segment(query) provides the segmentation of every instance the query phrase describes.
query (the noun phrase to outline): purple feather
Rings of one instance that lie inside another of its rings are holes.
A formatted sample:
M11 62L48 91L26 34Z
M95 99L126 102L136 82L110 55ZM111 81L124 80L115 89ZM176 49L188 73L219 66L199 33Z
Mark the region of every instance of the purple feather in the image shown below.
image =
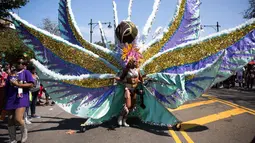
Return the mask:
M19 22L14 19L13 20L20 36L20 37L24 42L24 43L34 51L37 58L40 62L46 66L48 66L50 70L57 71L61 74L78 75L83 74L85 74L92 73L84 68L83 68L78 65L67 62L59 57L57 56L48 49L45 47L43 45L35 36L28 32L26 28L19 24ZM31 48L31 44L34 47L32 48Z
M59 8L58 12L59 14L58 18L59 22L59 27L61 35L61 37L70 42L71 43L81 46L82 46L77 40L70 26L70 24L68 20L67 3L67 1L65 0L60 0L59 4Z
M197 25L200 25L199 19L199 15L197 18L194 18L194 16L198 9L200 4L197 3L197 0L187 0L185 9L183 17L181 23L178 28L175 32L170 38L167 43L163 46L160 52L162 52L168 49L170 49L176 47L176 46L181 44L187 42L186 40L179 40L181 39L185 39L194 34L197 34L197 31L193 29L199 26ZM192 26L189 25L191 25L196 22L197 23Z

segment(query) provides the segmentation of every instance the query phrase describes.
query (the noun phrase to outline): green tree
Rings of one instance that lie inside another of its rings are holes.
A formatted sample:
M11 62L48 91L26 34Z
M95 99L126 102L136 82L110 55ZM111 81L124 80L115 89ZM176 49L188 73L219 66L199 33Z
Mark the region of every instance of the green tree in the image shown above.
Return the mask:
M110 45L110 50L114 50L115 48L115 44L111 43L111 41L108 41L109 47ZM104 43L100 41L96 42L93 43L101 46L106 47Z
M255 0L249 0L249 4L250 4L249 8L245 11L244 16L244 18L248 19L255 18Z
M48 18L44 18L42 21L42 26L40 26L40 28L45 30L51 33L52 34L59 36L60 36L60 32L58 26L58 24L57 23L53 21Z
M113 42L112 44L110 40L108 43L110 47L111 50L114 50L115 48L115 44Z
M8 16L9 15L8 12L10 10L16 9L21 7L25 5L30 1L28 0L0 0L0 18L4 18Z
M7 28L1 28L0 31L0 50L1 56L4 52L5 56L4 61L6 61L10 63L13 63L17 61L19 57L20 58L27 58L29 59L34 57L34 56L33 52L26 47L20 39L18 35L18 34L15 29ZM0 60L3 61L3 59Z
M93 43L104 47L105 47L104 43L100 41L96 42Z
M35 58L33 51L26 47L22 41L19 37L17 31L14 29L13 29L6 27L2 27L4 28L0 28L0 51L1 55L3 52L6 56L5 57L5 61L12 63L17 61L19 57L20 58L24 58L28 60L32 58ZM48 18L44 18L46 19L43 19L40 28L45 30L53 34L58 35L59 35L59 32L57 24L52 21Z

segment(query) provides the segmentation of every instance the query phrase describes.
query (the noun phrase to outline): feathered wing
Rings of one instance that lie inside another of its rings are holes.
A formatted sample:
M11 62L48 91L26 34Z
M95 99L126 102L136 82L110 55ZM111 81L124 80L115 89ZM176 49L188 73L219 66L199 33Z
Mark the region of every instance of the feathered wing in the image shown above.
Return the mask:
M172 21L171 21L167 30L163 35L161 38L155 38L156 41L150 42L152 44L147 47L143 48L145 49L140 49L143 54L145 61L147 60L159 52L162 52L168 49L170 49L174 48L178 45L198 38L198 33L200 26L200 17L199 12L200 0L178 0L179 4L177 6L177 10L175 16Z
M153 85L155 96L169 108L175 108L182 104L186 101L199 96L209 87L216 82L223 80L227 78L236 71L244 66L255 57L255 20L253 19L242 25L229 31L227 31L199 40L178 46L172 50L171 49L157 54L145 62L141 67L145 74L151 74L155 76L157 82L162 83L159 81L164 80L167 84L157 84ZM212 64L219 60L222 62L216 62L219 66L219 70L212 68ZM179 94L178 89L179 90L182 84L182 87ZM185 98L178 98L181 96L185 96Z
M212 63L219 52L226 51L224 57L225 61L230 60L236 64L240 64L239 67L243 66L251 60L254 56L254 39L255 19L252 19L241 25L239 27L224 31L211 36L206 37L202 39L177 46L174 50L170 49L163 52L157 54L145 62L141 67L144 72L148 74L161 72L166 73L175 73L180 74L191 71L198 70L205 67L208 63Z
M212 85L225 80L231 76L231 75L235 74L237 70L242 68L250 61L254 59L255 55L254 49L255 47L255 30L254 32L255 26L254 29L244 37L240 40L231 46L231 48L227 48L225 51L225 54L223 58L223 61L220 68L215 80L213 84Z
M90 118L86 121L86 125L91 125L100 124L104 122L105 121L109 120L113 117L118 116L121 111L123 107L124 100L124 96L121 95L124 95L124 87L122 85L118 85L115 87L115 91L113 96L109 96L111 97L107 100L111 100L110 101L107 108L108 108L107 114L106 112L104 115L104 112L105 111L100 110L100 108L98 108L97 112L94 113L94 115L101 114L103 114L103 116L100 118ZM101 108L104 109L106 107ZM105 104L107 104L106 102Z
M77 45L72 44L68 42L63 39L49 33L43 30L37 28L29 24L25 21L20 19L17 15L13 14L12 16L14 24L20 37L23 41L30 49L34 51L36 56L38 60L52 70L59 73L64 74L76 75L92 73L116 73L120 70L106 60L100 57L92 52L85 49Z
M37 60L32 60L32 63L36 66L40 80L40 81L44 86L47 92L56 103L66 111L74 115L85 118L90 118L97 119L103 117L108 111L115 93L116 86L112 84L114 75L112 74L85 74L78 76L63 75L55 72L48 69Z
M139 104L135 107L137 108L133 115L139 117L142 121L143 122L150 124L162 126L171 126L176 124L180 121L166 108L165 108L164 104L161 104L162 102L158 100L157 99L154 95L154 93L149 90L148 86L144 87L142 88L144 88L144 92L145 94L143 95L144 101L146 108L144 109L139 106ZM132 114L131 115L132 117Z
M178 107L187 101L190 100L194 99L198 97L204 93L211 85L215 79L216 76L222 62L222 58L224 54L225 53L220 53L212 64L207 65L204 69L190 73L179 74L159 73L152 74L148 75L151 81L150 80L146 86L150 91L158 100L160 102L166 107L169 108L176 108Z
M59 5L58 15L59 23L59 28L61 35L61 37L73 44L80 46L96 54L105 59L110 63L117 67L119 69L121 69L120 59L117 54L109 49L106 48L99 45L93 44L87 41L83 38L81 33L77 25L76 24L71 8L71 0L60 0Z

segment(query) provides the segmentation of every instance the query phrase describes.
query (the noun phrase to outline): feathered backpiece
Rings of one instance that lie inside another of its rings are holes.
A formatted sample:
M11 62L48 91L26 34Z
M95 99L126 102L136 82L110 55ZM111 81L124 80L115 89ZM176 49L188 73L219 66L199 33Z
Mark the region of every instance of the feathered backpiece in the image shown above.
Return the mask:
M163 33L157 33L158 36L147 42L149 34L160 4L160 0L154 0L153 9L140 35L135 25L131 23L132 6L133 0L130 0L130 4L128 10L128 18L119 24L116 4L113 0L115 47L113 50L106 48L110 46L103 47L89 42L83 38L72 13L71 6L71 0L60 0L59 7L59 26L61 37L58 37L36 27L23 20L16 15L12 14L13 22L20 37L27 46L29 48L35 52L36 60L31 60L38 69L38 74L42 83L52 98L61 107L68 112L80 117L89 118L86 124L92 124L101 123L120 113L124 100L124 89L122 85L115 85L113 81L114 77L124 69L125 64L131 60L135 60L140 63L139 70L143 71L150 80L143 85L144 91L146 95L144 101L146 105L146 109L136 109L140 113L136 115L144 122L152 122L155 124L172 124L176 122L176 118L173 117L166 108L176 108L189 100L194 99L200 96L215 83L226 79L236 71L244 66L255 57L255 19L252 19L241 25L235 28L228 30L200 39L198 39L200 27L200 17L199 12L200 0L178 0L176 12L173 18ZM108 44L103 31L102 26L100 26L101 33L105 44Z

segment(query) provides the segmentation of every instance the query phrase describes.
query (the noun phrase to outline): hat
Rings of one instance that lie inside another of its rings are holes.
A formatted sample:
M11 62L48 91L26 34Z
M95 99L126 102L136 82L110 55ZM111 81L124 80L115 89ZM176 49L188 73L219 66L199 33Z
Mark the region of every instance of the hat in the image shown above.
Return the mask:
M138 31L136 27L132 22L128 21L122 21L117 27L115 31L116 36L121 43L128 43L128 44L132 43L135 39L138 33Z

